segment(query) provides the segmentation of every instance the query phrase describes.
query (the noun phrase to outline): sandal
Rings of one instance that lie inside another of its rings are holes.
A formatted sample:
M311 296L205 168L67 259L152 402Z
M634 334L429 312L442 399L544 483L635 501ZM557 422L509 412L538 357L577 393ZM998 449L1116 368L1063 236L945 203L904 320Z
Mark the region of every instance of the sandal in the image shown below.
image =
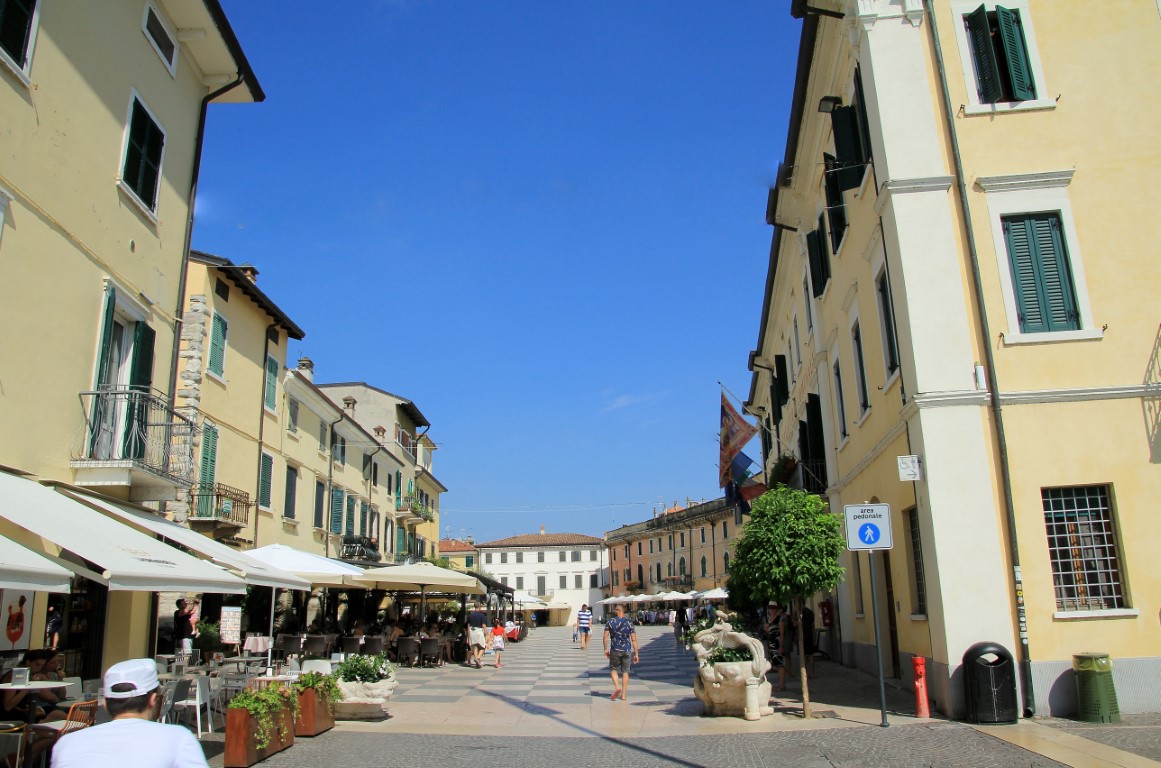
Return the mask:
M622 690L618 688L619 689L615 689L611 696L611 700L616 700L622 696Z

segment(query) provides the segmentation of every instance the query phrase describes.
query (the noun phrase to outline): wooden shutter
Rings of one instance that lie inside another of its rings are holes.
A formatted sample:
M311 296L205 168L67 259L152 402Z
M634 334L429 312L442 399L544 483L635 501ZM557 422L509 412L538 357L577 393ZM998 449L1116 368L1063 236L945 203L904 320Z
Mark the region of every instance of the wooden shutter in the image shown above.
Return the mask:
M216 427L206 422L202 429L201 458L198 486L199 491L196 514L203 517L209 517L212 513L214 505L213 489L215 480L216 468L216 448L218 437L218 431Z
M359 525L360 535L365 536L367 535L369 505L365 500L360 503L360 523Z
M111 386L112 365L111 354L113 330L116 303L115 290L112 286L107 284L104 293L104 304L102 320L96 385L98 389Z
M341 532L342 528L343 502L344 492L338 488L332 488L331 495L331 513L330 528L331 532L337 534Z
M288 402L288 431L292 433L298 433L299 402L291 398Z
M148 394L151 390L155 339L155 332L143 321L134 324L134 338L129 381L130 389L134 392L143 394L131 395L127 409L125 431L122 437L122 455L126 458L144 460L149 439L150 424Z
M296 509L297 479L298 473L298 469L288 464L286 468L285 499L283 513L283 517L291 519L295 519Z
M833 253L837 253L842 242L847 224L845 213L845 208L839 182L836 159L828 154L824 154L824 183L827 206L827 217L830 227L830 236ZM829 278L829 259L826 264L827 273Z
M325 500L326 492L324 482L316 480L315 497L314 522L314 527L322 529L324 525L325 505Z
M129 382L131 388L138 391L149 391L152 385L153 365L155 341L155 332L146 322L136 322L134 329L134 343Z
M273 471L273 457L268 454L263 453L261 457L260 470L259 505L265 508L270 508L271 504L272 473Z
M347 512L345 530L346 535L354 535L355 519L355 498L352 496L347 496Z
M826 257L822 247L822 240L818 230L807 233L806 240L812 293L815 298L819 298L824 293L827 280L824 272L823 261Z
M212 320L211 335L208 363L208 370L216 375L221 376L224 372L224 362L226 347L227 323L221 315L215 313Z
M778 401L778 406L784 406L788 401L789 394L788 389L787 358L783 355L775 355L776 382Z
M1008 68L1014 99L1022 101L1036 99L1035 86L1019 12L996 6L996 14L999 30L999 37Z
M1038 333L1079 329L1079 320L1070 267L1062 236L1059 216L1053 213L1004 218L1003 227L1012 273L1020 330L1025 333Z
M277 382L279 367L278 361L273 356L268 356L266 363L265 405L268 409L275 410L277 403Z
M362 454L362 476L365 481L371 479L371 473L372 457L368 454Z
M1003 98L1003 91L999 65L992 42L990 26L985 6L981 4L976 10L964 16L964 21L972 47L977 80L977 87L979 98L982 103L995 103Z
M835 164L835 180L840 191L859 188L862 180L864 169L864 160L855 109L849 106L835 107L830 113L836 153Z

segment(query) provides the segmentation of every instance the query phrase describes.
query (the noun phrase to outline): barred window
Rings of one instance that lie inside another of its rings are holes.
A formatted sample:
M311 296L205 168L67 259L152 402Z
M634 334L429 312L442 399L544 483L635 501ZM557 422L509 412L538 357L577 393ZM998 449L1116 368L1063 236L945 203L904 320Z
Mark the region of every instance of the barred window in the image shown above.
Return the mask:
M1127 607L1123 589L1114 523L1110 502L1110 487L1105 485L1041 489L1057 610L1068 611L1115 609Z
M907 514L910 536L914 583L914 592L913 613L920 615L927 615L925 579L922 549L918 515L918 511L912 508Z

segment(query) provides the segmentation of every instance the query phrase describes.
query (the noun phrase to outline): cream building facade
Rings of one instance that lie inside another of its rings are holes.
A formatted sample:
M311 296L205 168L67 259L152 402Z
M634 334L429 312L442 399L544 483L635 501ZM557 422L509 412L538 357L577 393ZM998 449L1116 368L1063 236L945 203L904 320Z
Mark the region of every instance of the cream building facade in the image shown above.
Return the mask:
M871 590L878 592L884 641L880 651L888 674L910 681L912 656L926 657L931 703L946 714L964 714L962 655L976 641L1000 642L1018 661L1022 713L1068 714L1077 710L1070 669L1072 654L1095 649L1111 654L1122 712L1161 710L1153 680L1161 666L1155 642L1161 587L1154 563L1161 553L1149 509L1161 491L1159 328L1154 314L1156 218L1145 214L1132 191L1147 187L1161 160L1151 128L1160 109L1106 74L1161 69L1161 27L1153 0L1126 2L1110 13L1042 0L903 2L818 0L791 4L803 26L786 152L766 209L774 234L747 409L765 423L767 470L789 453L799 460L798 482L826 495L833 510L868 501L890 504L895 547L876 557L877 581L870 584L868 554L843 556L848 578L839 593L838 616L845 663L875 669Z
M135 0L101 3L28 1L3 7L4 36L0 46L0 129L7 152L0 173L0 256L5 266L2 310L6 336L0 400L0 464L47 479L89 488L116 498L152 504L174 499L192 482L195 426L174 408L175 335L180 324L182 285L203 133L210 104L263 101L264 94L217 0ZM144 654L149 648L150 614L149 593L113 591L100 621L88 622L88 646L104 654L90 657L86 670L99 669L104 660ZM34 637L43 625L43 600L37 600L32 622Z
M539 598L549 606L553 625L571 624L583 604L594 606L602 597L602 590L607 581L607 564L603 539L576 533L546 533L542 526L539 533L518 535L475 545L480 557L479 568L503 585L512 588L516 596L527 595Z

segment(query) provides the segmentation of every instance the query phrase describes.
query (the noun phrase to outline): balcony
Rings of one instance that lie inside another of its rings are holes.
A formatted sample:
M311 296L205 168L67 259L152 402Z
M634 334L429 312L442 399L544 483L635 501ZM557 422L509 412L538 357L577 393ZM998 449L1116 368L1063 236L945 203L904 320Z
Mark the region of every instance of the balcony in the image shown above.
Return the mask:
M827 487L826 460L803 460L798 463L801 470L801 488L809 493L825 495Z
M245 527L248 522L249 513L252 502L247 492L221 483L198 483L191 489L189 522L192 528L195 523L202 524L209 523L229 527Z
M343 535L339 556L339 559L347 561L379 563L382 559L377 542L369 537L356 535Z
M77 444L73 446L70 466L76 470L75 483L80 486L128 486L130 501L176 500L178 488L188 488L194 479L193 446L197 428L195 422L171 409L162 393L154 390L126 388L105 389L80 393L84 422Z
M396 521L400 524L412 524L433 521L434 515L431 510L424 507L416 496L402 496L396 502Z

